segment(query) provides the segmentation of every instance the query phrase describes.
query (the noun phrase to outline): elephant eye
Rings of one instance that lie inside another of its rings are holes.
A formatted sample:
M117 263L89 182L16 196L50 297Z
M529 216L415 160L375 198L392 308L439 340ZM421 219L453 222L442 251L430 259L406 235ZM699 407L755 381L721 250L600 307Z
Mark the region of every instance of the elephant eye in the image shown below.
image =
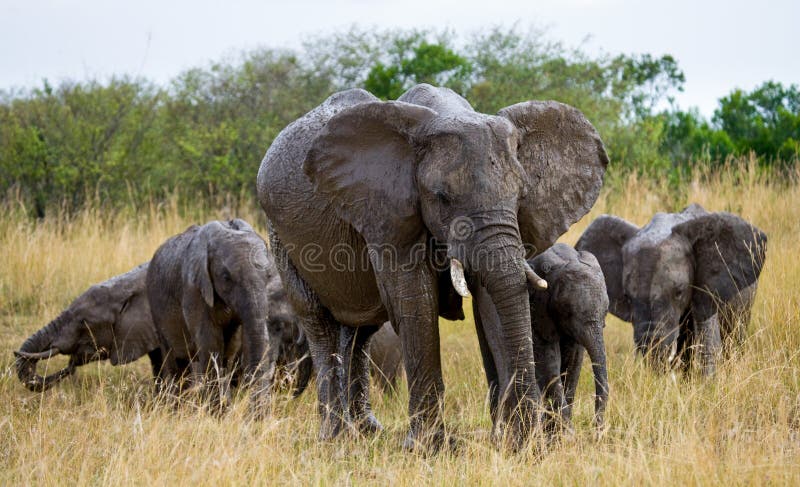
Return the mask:
M449 203L451 200L448 194L442 190L440 189L435 191L435 195L438 201L442 202L443 203Z

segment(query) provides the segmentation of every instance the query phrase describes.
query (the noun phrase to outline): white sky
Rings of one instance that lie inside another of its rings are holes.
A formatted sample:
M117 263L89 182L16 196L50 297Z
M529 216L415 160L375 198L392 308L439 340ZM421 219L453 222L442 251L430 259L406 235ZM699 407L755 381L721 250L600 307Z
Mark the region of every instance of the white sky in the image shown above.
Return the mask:
M144 0L132 1L0 0L0 89L41 84L43 77L54 83L64 78L81 79L125 73L141 75L163 84L183 69L203 65L224 55L256 47L297 47L307 35L330 32L356 24L365 27L448 27L463 35L490 25L547 27L550 38L574 46L590 38L584 46L589 52L673 54L687 76L685 93L677 95L680 107L698 106L704 115L712 114L717 99L736 87L750 89L770 78L787 84L800 82L800 0L710 0L637 1L629 0L471 0L446 1L426 0L287 0L279 2L248 0Z

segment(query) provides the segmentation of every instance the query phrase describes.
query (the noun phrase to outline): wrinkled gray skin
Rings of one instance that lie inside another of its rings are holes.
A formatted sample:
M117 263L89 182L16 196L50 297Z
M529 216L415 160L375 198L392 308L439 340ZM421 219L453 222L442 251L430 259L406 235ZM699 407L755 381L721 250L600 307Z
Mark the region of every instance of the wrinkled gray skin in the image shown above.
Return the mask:
M17 375L30 391L41 392L73 373L77 367L96 360L110 360L113 365L127 364L148 353L155 375L161 367L160 345L151 317L145 289L145 280L148 267L147 262L126 273L92 286L77 298L58 317L29 337L15 353ZM37 360L50 358L59 354L70 355L67 367L44 378L36 373Z
M317 371L321 438L333 438L349 420L366 433L381 428L371 411L368 394L368 363L364 351L378 326L389 319L399 329L409 390L410 430L404 446L440 446L444 438L441 414L443 391L437 315L453 318L462 317L461 300L450 281L446 265L451 257L461 262L475 305L475 313L486 369L502 393L495 428L514 448L521 445L538 422L536 410L540 396L535 380L527 280L537 280L524 259L523 243L532 251L547 248L595 203L608 159L598 134L578 110L556 102L526 102L507 107L495 116L475 112L466 100L452 91L423 84L412 88L394 102L382 102L362 89L339 92L282 131L267 151L259 171L257 185L260 202L270 222L270 242L292 303L299 314ZM350 254L352 266L341 267L341 252Z
M584 350L588 351L592 364L595 384L595 422L598 427L602 425L604 412L608 399L608 381L603 333L608 305L604 276L597 260L591 253L584 251L579 252L564 243L557 243L545 252L530 260L531 267L549 283L546 290L531 289L530 298L537 380L552 417L558 413L567 425L571 419L573 403L582 365Z
M594 253L603 269L610 303L609 310L622 320L632 322L634 327L634 340L638 351L646 355L659 370L665 368L675 351L685 369L691 367L694 354L699 354L699 365L704 376L714 374L718 356L725 342L733 346L743 341L765 256L767 238L764 233L736 215L722 212L710 213L695 203L679 213L657 213L649 223L641 229L618 217L603 215L594 221L581 236L576 248Z
M269 343L269 316L279 314L270 309L271 305L284 306L270 300L269 295L281 291L281 284L265 242L245 221L237 219L227 222L213 221L202 226L192 226L184 232L169 239L155 252L147 274L147 289L152 315L162 343L165 361L159 378L165 385L172 385L189 372L189 381L211 397L211 404L216 407L227 401L229 393L225 376L237 365L230 363L232 357L240 357L244 383L251 387L251 409L258 415L267 411L269 394L280 343ZM241 332L241 342L233 339L237 332Z

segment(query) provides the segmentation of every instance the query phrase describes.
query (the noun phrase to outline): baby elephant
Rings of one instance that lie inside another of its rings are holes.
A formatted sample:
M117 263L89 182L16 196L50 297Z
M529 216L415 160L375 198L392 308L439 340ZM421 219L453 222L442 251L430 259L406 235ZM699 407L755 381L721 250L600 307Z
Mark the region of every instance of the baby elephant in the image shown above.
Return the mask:
M76 367L93 361L109 359L113 365L127 364L148 353L155 375L161 368L160 344L151 318L149 305L145 291L145 280L149 264L145 263L126 273L92 286L77 298L58 317L29 337L15 354L18 377L29 390L36 392L42 392L74 372ZM46 359L59 354L70 355L67 367L44 378L36 373L36 362L42 359Z
M530 297L536 377L550 412L560 415L567 424L571 419L572 407L582 365L584 348L592 361L596 393L595 406L595 424L601 426L609 393L603 333L608 305L605 283L600 266L594 256L587 252L579 252L566 244L558 243L545 252L528 261L533 270L547 281L549 287L544 290L530 288Z
M227 222L213 221L202 226L192 226L184 232L169 239L155 252L147 274L147 291L155 326L159 333L164 353L164 364L160 377L162 383L174 387L188 371L191 384L210 397L213 406L222 406L229 398L227 374L234 366L226 357L240 357L244 384L251 386L251 410L258 414L265 413L279 347L278 339L268 346L268 318L277 303L270 299L269 292L283 292L273 259L263 240L246 221L237 219ZM241 332L240 350L235 336Z

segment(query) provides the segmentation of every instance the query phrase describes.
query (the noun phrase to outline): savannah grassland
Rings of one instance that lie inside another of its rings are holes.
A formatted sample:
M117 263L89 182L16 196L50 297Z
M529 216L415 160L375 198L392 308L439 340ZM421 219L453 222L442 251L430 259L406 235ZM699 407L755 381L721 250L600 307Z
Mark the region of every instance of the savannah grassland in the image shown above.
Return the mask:
M227 210L178 211L179 204L157 205L139 212L87 210L70 219L54 217L37 223L22 216L17 204L7 203L0 216L0 478L3 485L110 484L117 485L380 484L407 485L469 483L493 485L800 484L800 297L800 174L762 174L751 164L744 163L716 174L696 173L692 182L676 189L658 181L632 176L610 179L594 209L561 239L572 244L592 219L603 213L615 213L641 226L658 210L677 210L694 201L711 210L736 212L769 234L767 257L746 343L734 358L724 363L715 378L707 380L653 374L633 354L631 326L609 315L606 330L611 395L605 432L597 437L591 425L593 403L590 367L584 367L575 413L575 433L540 457L530 452L513 455L498 451L491 442L485 382L471 316L464 322L441 322L447 427L461 441L459 451L426 457L405 453L399 448L407 427L405 382L394 395L373 393L374 407L386 430L375 438L342 437L331 443L318 443L315 394L307 392L297 401L284 394L277 397L272 416L262 423L247 419L247 401L239 397L232 411L221 420L186 407L176 412L151 400L148 359L123 367L93 363L45 394L30 393L15 378L12 353L30 333L47 323L86 287L147 260L165 238L203 220L232 216ZM265 234L263 217L255 208L237 212ZM51 372L65 363L62 358L49 365Z

